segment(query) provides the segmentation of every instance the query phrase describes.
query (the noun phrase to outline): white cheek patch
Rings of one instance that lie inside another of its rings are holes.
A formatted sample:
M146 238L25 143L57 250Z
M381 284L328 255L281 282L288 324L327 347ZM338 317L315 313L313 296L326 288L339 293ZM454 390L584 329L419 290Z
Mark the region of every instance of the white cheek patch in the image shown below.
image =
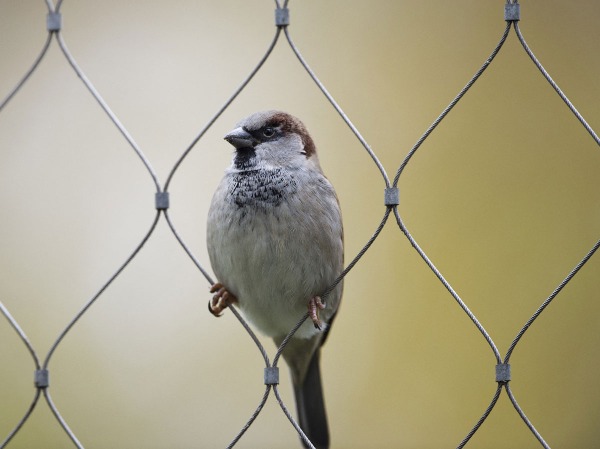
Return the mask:
M296 167L306 162L306 156L304 153L304 145L299 135L295 134L289 135L285 135L274 141L265 142L255 147L256 153L263 167Z

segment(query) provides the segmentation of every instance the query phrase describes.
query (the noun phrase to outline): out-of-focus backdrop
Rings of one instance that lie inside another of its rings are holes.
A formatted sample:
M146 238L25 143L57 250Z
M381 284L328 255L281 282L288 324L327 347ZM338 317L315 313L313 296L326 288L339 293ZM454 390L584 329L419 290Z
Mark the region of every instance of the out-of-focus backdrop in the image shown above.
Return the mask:
M481 79L419 149L400 179L400 213L411 234L489 332L503 356L524 323L600 237L600 149L536 69L512 30L502 50ZM208 285L161 218L146 245L65 337L50 360L50 393L60 413L86 448L224 448L247 421L264 392L262 356L230 311L217 320L207 312ZM70 320L124 262L152 226L155 185L142 163L82 84L53 40L46 56L28 82L0 113L0 300L18 322L42 360ZM436 448L457 446L483 413L495 393L495 359L487 342L415 251L391 217L377 241L346 278L343 306L323 353L323 376L334 448ZM275 33L273 1L104 1L64 1L62 37L77 63L129 131L164 184L177 159L264 54ZM314 1L290 1L291 37L318 76L370 144L391 177L418 138L486 60L504 32L504 1ZM202 265L211 271L205 248L205 221L210 198L233 152L222 136L241 118L259 109L281 108L302 118L315 138L324 170L338 191L344 215L347 261L354 257L375 230L384 212L382 178L368 155L305 72L282 37L261 71L197 144L175 174L170 185L172 222ZM596 254L529 329L511 357L513 393L530 420L552 447L594 448L599 440L600 257ZM520 27L533 51L593 128L600 128L600 4L595 1L523 0ZM0 4L0 96L6 95L28 69L46 41L46 4L40 0L2 0ZM0 315L0 441L9 433L26 411L34 395L32 358L7 321ZM494 410L467 447L488 448L540 447L503 392ZM300 448L296 433L272 396L238 446L242 448ZM73 446L43 400L7 448L67 448ZM282 369L280 391L285 402L294 409L287 371ZM272 359L274 346L264 338Z

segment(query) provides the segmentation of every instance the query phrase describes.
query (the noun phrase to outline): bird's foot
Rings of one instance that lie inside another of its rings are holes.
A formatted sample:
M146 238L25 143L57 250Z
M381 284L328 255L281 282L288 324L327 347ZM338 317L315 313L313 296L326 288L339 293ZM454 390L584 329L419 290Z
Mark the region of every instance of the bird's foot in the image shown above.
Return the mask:
M208 309L214 316L219 317L221 316L223 310L233 303L237 302L237 298L226 289L222 284L217 282L210 287L210 293L215 293L211 299L208 304Z
M319 310L323 310L325 308L325 304L319 296L315 296L309 300L308 305L308 312L311 319L316 329L320 330L322 329L322 325L321 321L319 317Z

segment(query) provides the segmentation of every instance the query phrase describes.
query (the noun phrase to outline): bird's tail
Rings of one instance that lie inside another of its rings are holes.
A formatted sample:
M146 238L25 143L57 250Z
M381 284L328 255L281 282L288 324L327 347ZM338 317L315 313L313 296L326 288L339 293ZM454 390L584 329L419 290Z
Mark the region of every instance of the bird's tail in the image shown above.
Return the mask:
M301 428L316 449L329 449L329 435L327 419L321 383L320 366L320 349L317 349L314 353L303 381L299 383L294 382L294 392L296 401L298 421ZM308 448L307 444L303 441L304 446Z

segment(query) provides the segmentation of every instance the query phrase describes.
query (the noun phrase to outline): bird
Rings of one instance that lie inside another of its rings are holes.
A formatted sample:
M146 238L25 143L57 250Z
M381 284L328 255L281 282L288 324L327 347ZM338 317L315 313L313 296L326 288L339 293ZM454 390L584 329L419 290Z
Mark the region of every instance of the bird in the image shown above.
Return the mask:
M320 364L321 349L328 336L342 298L343 284L340 276L343 270L344 242L340 204L334 188L321 169L314 141L302 121L284 111L268 110L253 113L241 121L223 138L234 147L233 158L213 196L207 217L207 246L210 262L217 279L210 289L214 295L209 301L209 311L218 317L232 303L240 310L244 318L279 347L287 335L308 312L308 317L289 340L282 353L291 373L299 427L317 449L328 449L330 439L321 379ZM309 447L302 438L303 446Z

